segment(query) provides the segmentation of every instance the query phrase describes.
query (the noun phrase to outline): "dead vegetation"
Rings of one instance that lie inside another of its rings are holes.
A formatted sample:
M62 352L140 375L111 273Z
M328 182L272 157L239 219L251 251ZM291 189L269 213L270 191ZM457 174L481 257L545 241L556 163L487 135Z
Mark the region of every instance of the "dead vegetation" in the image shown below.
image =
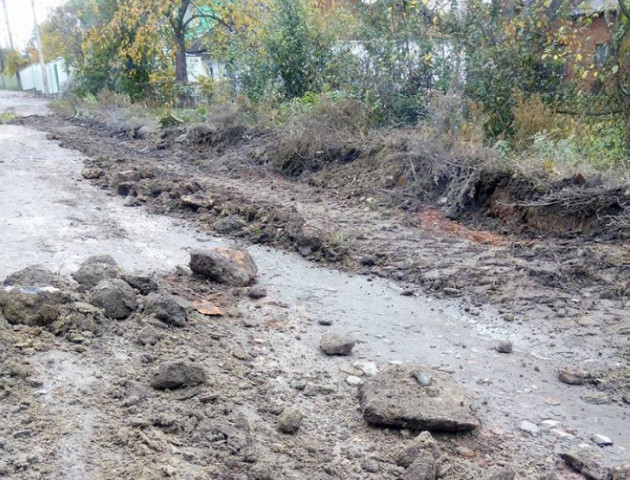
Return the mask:
M398 128L372 128L369 111L363 103L350 99L319 98L316 102L291 104L285 111L269 110L261 106L254 107L243 99L209 107L200 121L158 129L155 124L137 115L137 108L106 98L95 98L95 106L105 102L109 107L96 109L88 103L71 102L75 118L87 119L117 134L133 137L154 136L159 149L181 150L194 155L204 155L200 161L210 168L220 168L235 172L253 170L261 174L272 172L334 190L347 197L375 197L378 202L413 210L425 203L437 203L449 219L497 217L511 228L563 235L605 233L613 237L625 238L630 230L630 192L624 184L625 172L613 171L600 172L576 166L550 164L544 157L519 155L507 157L501 155L500 149L485 146L479 113L473 105L464 106L455 95L435 96L430 103L430 119L412 127ZM533 133L543 127L541 105L531 101L523 103L515 119L521 135L516 139L524 145L531 141Z

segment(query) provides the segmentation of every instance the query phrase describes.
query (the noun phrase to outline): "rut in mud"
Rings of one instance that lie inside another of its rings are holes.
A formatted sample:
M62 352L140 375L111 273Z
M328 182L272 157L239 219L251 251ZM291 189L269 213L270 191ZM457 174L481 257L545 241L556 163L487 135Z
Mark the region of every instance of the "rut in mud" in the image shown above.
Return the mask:
M401 216L330 196L324 191L269 178L267 181L220 178L185 162L177 162L170 152L140 152L148 143L108 138L58 120L38 120L60 140L93 154L98 140L99 157L85 159L87 167L100 169L101 186L115 186L115 196L96 189L81 179L82 157L45 140L44 134L14 126L2 127L7 152L1 175L15 175L0 192L7 227L2 235L11 240L3 254L1 277L32 263L42 263L65 276L92 254L112 254L125 270L156 270L160 291L183 299L191 320L182 328L157 324L140 308L136 316L122 321L106 321L95 337L74 331L53 332L41 327L2 326L4 414L0 448L7 453L1 466L11 478L401 478L408 465L399 453L418 442L413 431L370 427L362 417L355 382L366 382L356 360L372 363L381 371L391 363L421 364L449 375L477 396L472 409L483 423L477 434L437 435L439 446L433 453L439 479L487 478L495 466L508 465L517 470L517 478L569 478L564 461L554 454L586 444L605 466L626 461L629 443L623 385L585 380L585 386L566 385L557 380L557 370L566 366L595 370L624 365L619 353L627 344L627 319L620 298L600 305L601 298L583 295L593 282L558 287L553 270L545 271L549 276L523 274L514 268L520 248L533 255L520 265L535 268L558 263L556 243L515 247L510 236L490 247L467 239L464 232L437 215L424 215L423 229ZM223 243L203 232L212 226L240 239L299 250L297 255L258 246L249 248L260 269L260 284L269 294L256 301L246 296L247 290L192 278L186 269L190 249ZM162 361L182 361L203 365L209 380L201 386L171 392L154 391L150 379ZM319 350L319 341L330 330L346 332L359 340L350 357L325 357ZM478 281L501 273L517 283L495 282L498 293L513 295L507 311L492 290L476 291ZM303 416L300 428L293 436L277 429L286 408L297 408ZM366 275L350 275L313 266L300 257L323 261ZM471 295L460 299L426 297L414 280L449 295ZM541 318L544 299L568 295L562 307L549 307L548 318ZM209 317L196 311L195 302L211 303L225 314ZM619 255L624 251L615 245L588 245L602 255ZM154 216L132 205L142 204L185 221ZM553 309L566 308L565 324L550 323ZM613 445L600 448L593 443L594 433L612 438ZM619 319L608 324L598 314L616 309ZM440 273L433 285L424 277L432 264ZM501 341L512 340L513 353L496 351ZM422 260L421 279L410 277ZM192 219L202 232L192 231L185 225ZM586 307L596 318L584 323ZM549 286L531 283L545 277Z

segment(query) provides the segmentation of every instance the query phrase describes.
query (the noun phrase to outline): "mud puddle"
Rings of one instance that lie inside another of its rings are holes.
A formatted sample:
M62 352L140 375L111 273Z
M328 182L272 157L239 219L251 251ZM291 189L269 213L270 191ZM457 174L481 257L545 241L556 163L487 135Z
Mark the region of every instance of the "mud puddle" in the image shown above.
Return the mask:
M261 283L269 289L274 300L267 306L278 314L301 317L299 336L286 334L287 348L276 352L286 365L294 362L302 349L315 352L321 333L330 328L353 332L360 340L354 356L373 360L380 366L393 362L415 362L448 371L478 394L478 410L486 429L495 431L507 441L519 443L541 462L552 450L590 443L591 434L603 434L614 440L614 446L599 451L612 462L629 458L630 440L630 422L627 405L611 403L605 405L589 403L580 398L588 390L560 384L555 374L570 356L573 364L600 364L605 357L608 367L620 361L609 351L594 352L555 340L545 333L532 333L526 325L506 324L490 309L479 306L471 313L463 312L461 304L432 299L418 293L411 297L400 296L400 287L385 280L354 276L314 266L298 256L263 247L249 247L261 271ZM33 263L40 263L52 269L68 273L91 254L110 253L124 269L165 272L186 264L190 249L222 243L223 239L205 236L166 217L148 215L142 209L125 207L120 198L110 196L81 180L82 157L45 139L45 134L18 126L0 126L0 135L5 151L4 161L0 166L0 221L3 226L0 259L0 277ZM548 420L558 423L554 431L541 430L536 436L517 430L523 420L541 425ZM57 379L43 389L50 390L67 376L76 376L66 359L53 359L61 368L52 372ZM67 437L70 446L81 443L90 435L92 413L88 411L76 436ZM507 356L492 349L502 338L514 341L514 352ZM45 369L49 358L43 356L35 362L38 369ZM318 321L324 317L333 322L333 327L319 326ZM61 396L70 396L82 386L77 384ZM55 405L51 397L43 396L54 411ZM331 368L337 365L330 359Z

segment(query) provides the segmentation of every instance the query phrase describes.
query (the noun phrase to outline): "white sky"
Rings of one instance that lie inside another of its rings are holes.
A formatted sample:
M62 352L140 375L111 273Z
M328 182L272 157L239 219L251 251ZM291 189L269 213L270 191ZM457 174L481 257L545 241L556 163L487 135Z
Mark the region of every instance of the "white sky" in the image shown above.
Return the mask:
M31 0L5 0L7 8L11 31L15 48L23 50L31 37L33 36L33 13L31 7ZM47 17L54 7L62 5L66 0L35 0L35 4L38 23L42 23ZM8 47L9 43L6 25L6 20L0 4L0 44L4 47Z

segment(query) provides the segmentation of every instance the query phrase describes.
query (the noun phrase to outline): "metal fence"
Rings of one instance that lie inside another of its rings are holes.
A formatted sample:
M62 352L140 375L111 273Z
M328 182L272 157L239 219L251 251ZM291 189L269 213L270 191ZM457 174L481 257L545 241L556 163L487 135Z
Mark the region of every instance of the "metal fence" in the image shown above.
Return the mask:
M21 87L17 75L10 76L8 75L0 74L0 89L11 90L19 90Z
M69 79L64 62L60 60L45 64L45 69L48 86L48 92L45 92L44 83L44 76L40 64L33 64L20 71L19 75L21 86L23 90L36 92L42 94L47 93L50 95L56 95L62 92Z

